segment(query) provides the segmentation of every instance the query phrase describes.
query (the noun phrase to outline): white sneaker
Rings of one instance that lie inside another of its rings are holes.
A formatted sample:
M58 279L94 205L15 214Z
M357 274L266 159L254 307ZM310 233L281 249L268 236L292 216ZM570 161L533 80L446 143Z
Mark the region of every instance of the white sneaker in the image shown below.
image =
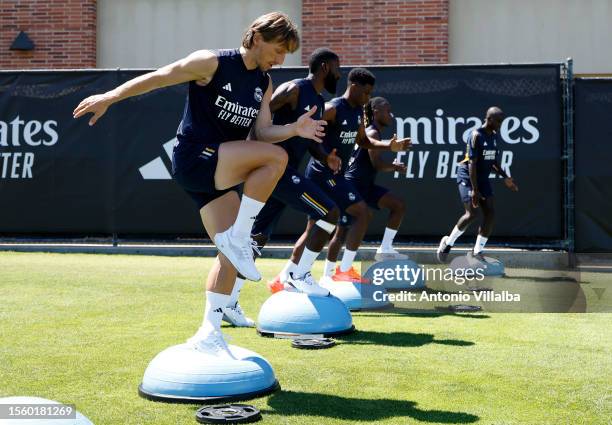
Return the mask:
M376 261L393 260L406 260L409 258L408 255L403 254L391 247L389 248L385 248L379 247L376 252L375 257Z
M331 285L333 285L335 281L333 280L331 276L322 276L319 281L319 285L325 287Z
M250 237L244 238L238 238L231 235L232 227L223 232L217 233L214 238L214 243L222 254L226 256L231 263L244 278L253 281L257 281L261 280L261 276L255 266L253 252L260 253L256 243Z
M223 320L229 323L234 326L239 327L255 327L255 322L251 319L246 316L237 301L234 306L230 307L223 307Z
M214 330L207 333L198 333L186 341L187 343L192 346L195 350L224 359L237 360L231 352L225 340L225 336L218 330Z
M438 261L443 263L446 262L448 255L452 249L452 245L449 245L448 242L449 237L448 236L444 236L441 240L439 246L437 250L437 257Z
M293 272L290 272L286 285L288 285L299 292L314 296L325 296L329 295L329 290L322 287L315 281L310 272L307 272L304 276L298 277L294 276Z

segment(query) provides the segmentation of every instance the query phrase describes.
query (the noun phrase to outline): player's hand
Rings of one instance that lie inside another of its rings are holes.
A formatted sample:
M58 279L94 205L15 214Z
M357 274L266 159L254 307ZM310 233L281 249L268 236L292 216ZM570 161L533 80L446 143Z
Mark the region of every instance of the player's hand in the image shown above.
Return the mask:
M396 158L393 162L392 164L393 168L393 171L401 173L406 173L407 167L407 166Z
M511 177L509 177L504 179L504 182L507 188L514 192L518 192L518 186L516 185Z
M410 149L412 145L411 143L411 139L409 138L405 138L398 140L396 134L394 134L390 142L390 150L394 152L406 151Z
M323 143L321 138L325 135L324 130L324 126L328 124L325 120L314 120L310 117L317 111L317 106L315 106L299 117L295 125L297 135L304 138L311 139L319 143Z
M108 94L101 94L95 95L86 98L80 102L73 112L73 118L78 118L86 114L91 113L93 114L89 121L89 125L93 126L97 121L106 111L112 105L113 101Z
M472 206L473 208L477 208L479 207L479 203L482 198L479 192L474 190L472 192L471 198Z
M342 166L342 162L341 158L336 155L336 149L334 148L331 152L326 158L327 166L336 174L340 171Z

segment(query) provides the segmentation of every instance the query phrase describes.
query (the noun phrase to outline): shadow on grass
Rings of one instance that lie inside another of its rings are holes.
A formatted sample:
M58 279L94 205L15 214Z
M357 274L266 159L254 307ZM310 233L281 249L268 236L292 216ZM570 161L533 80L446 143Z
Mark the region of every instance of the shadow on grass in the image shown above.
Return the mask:
M526 281L530 283L539 282L549 282L556 283L561 282L568 283L579 283L581 279L571 276L550 276L546 277L538 276L505 276L501 279L512 281L513 280L522 281Z
M472 346L476 344L470 341L447 339L436 340L434 335L430 334L403 332L387 332L365 331L358 330L351 334L335 337L339 340L349 344L366 345L378 345L404 347L419 347L428 344L436 344L454 346Z
M417 402L392 399L372 399L350 398L333 395L292 391L281 391L269 396L268 405L273 409L261 409L262 414L285 416L310 416L331 418L343 420L356 420L371 423L377 420L400 417L411 418L421 422L441 423L464 424L477 422L480 418L475 415L463 412L456 412L437 410L424 410L417 408Z

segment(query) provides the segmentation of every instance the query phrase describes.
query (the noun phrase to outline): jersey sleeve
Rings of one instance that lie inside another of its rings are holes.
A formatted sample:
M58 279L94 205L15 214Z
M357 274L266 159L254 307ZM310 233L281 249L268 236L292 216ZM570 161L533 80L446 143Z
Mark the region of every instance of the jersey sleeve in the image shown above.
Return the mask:
M468 143L467 157L471 160L475 158L480 159L482 155L482 136L478 132L474 132L472 138L475 134L474 147L471 138Z

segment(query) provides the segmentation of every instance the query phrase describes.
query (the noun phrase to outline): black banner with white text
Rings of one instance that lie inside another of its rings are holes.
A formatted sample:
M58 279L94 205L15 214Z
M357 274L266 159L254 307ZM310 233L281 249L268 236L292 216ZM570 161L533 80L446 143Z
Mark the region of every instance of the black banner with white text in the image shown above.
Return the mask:
M185 102L186 85L175 86L132 98L112 106L94 127L87 126L87 118L73 120L72 111L84 97L106 91L144 71L114 71L42 72L0 72L0 233L15 235L45 234L58 235L118 234L123 235L204 235L199 215L191 200L170 177L170 154ZM388 154L389 162L396 158L407 166L406 174L380 173L376 183L386 186L406 201L407 213L398 236L401 240L416 240L448 234L463 210L455 181L457 164L465 152L465 142L472 129L479 127L489 106L496 105L504 110L505 116L500 133L501 165L515 180L520 190L515 194L504 187L502 179L494 177L496 220L492 241L503 242L504 238L554 240L563 239L563 217L562 108L559 66L553 65L514 66L370 67L377 79L373 95L386 97L391 103L395 119L394 125L384 131L383 136L412 137L413 147L409 153ZM305 222L296 212L287 210L279 222L275 234L294 237L302 233ZM307 75L306 69L273 69L274 85ZM378 210L368 232L368 239L380 239L388 214ZM348 69L344 69L337 95L344 91Z

